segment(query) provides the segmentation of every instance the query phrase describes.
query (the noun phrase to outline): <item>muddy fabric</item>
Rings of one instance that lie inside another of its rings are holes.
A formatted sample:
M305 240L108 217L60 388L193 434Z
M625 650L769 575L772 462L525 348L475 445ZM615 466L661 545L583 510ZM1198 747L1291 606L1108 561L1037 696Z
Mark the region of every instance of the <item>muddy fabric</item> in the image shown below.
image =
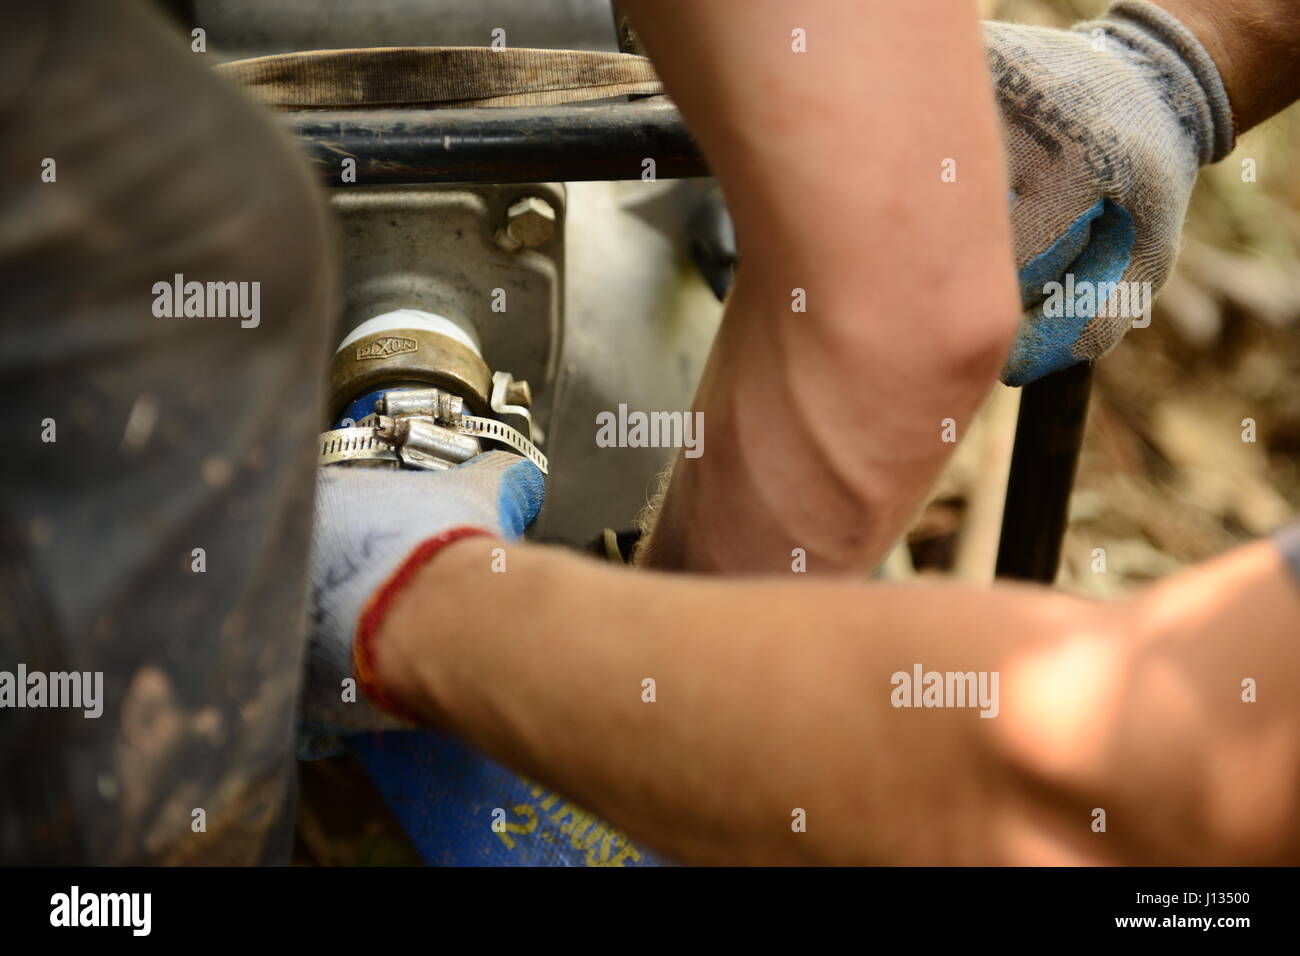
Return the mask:
M5 300L0 322L0 379L8 447L0 457L0 670L102 672L102 714L95 719L74 708L0 708L0 863L286 862L290 845L295 711L304 659L306 578L314 482L314 447L333 307L324 212L292 147L150 8L127 0L19 0L6 4L0 44L0 263ZM257 324L235 317L165 317L155 285L187 281L261 284Z
M389 48L309 51L254 58L219 65L218 72L270 107L288 110L361 107L488 107L553 105L615 96L663 93L662 83L645 57L605 52L476 47Z

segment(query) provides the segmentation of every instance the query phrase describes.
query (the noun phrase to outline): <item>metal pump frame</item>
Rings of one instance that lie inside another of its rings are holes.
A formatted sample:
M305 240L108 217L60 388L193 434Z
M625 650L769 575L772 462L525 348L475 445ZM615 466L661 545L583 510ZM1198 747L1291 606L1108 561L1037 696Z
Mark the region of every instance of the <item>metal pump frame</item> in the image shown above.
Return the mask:
M324 186L352 186L340 174L343 159L356 162L356 182L374 185L451 183L470 184L635 180L645 176L644 160L653 158L655 179L708 176L710 171L675 106L660 96L626 102L530 108L486 108L431 110L319 111L283 114L288 130L298 139ZM1056 579L1070 500L1086 420L1092 374L1092 363L1083 363L1025 386L1021 401L996 564L996 577L1051 584Z

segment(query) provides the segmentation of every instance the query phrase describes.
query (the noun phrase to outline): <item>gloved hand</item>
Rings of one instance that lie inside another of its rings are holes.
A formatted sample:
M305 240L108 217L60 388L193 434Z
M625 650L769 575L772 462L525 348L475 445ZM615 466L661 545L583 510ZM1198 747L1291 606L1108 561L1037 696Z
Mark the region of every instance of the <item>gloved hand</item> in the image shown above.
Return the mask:
M363 613L382 614L383 609L369 603L400 571L419 561L417 551L424 543L460 528L476 528L510 541L519 538L541 510L545 485L540 471L526 459L508 452L490 451L446 472L398 471L328 465L319 471L311 570L312 635L300 730L299 756L308 759L339 752L337 736L369 730L409 726L368 699L354 664L354 641ZM344 699L344 679L355 680L355 700Z
M659 861L609 825L555 798L451 735L428 730L378 736L364 731L402 729L409 726L358 694L355 702L343 702L342 681L359 677L354 666L354 645L360 621L382 613L382 596L402 584L402 572L418 568L428 543L468 527L481 529L507 540L518 539L540 512L544 497L544 476L527 458L496 450L443 473L326 466L319 472L311 571L313 632L299 741L299 757L312 759L350 751L355 753L429 865L594 865L615 861L658 866ZM516 823L505 833L494 824L499 809L536 824L536 833ZM430 623L437 623L438 607L428 610ZM463 600L466 596L449 592L446 600ZM344 746L339 738L357 734Z
M1011 215L1024 311L1020 333L1001 377L1008 385L1023 385L1049 373L1101 355L1120 340L1136 315L1132 299L1125 315L1105 314L1121 311L1122 303L1097 283L1147 283L1151 296L1167 280L1199 166L1218 161L1233 149L1235 134L1231 107L1216 65L1196 37L1173 16L1143 0L1118 0L1103 19L1062 30L989 22L984 25L986 50L1002 115L1011 181ZM1047 282L1064 282L1071 273L1078 296L1088 289L1102 301L1076 310L1043 292Z

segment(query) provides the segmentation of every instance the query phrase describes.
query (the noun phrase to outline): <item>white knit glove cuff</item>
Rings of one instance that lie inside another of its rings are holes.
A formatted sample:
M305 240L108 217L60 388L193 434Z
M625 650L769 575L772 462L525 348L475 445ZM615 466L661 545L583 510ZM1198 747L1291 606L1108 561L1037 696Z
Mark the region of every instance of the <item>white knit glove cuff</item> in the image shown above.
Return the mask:
M1097 37L1099 30L1110 42L1109 48L1147 74L1163 100L1175 114L1181 127L1196 133L1198 165L1207 165L1225 158L1234 149L1236 133L1232 107L1218 67L1199 39L1173 15L1147 0L1117 0L1101 20L1078 24L1073 29Z

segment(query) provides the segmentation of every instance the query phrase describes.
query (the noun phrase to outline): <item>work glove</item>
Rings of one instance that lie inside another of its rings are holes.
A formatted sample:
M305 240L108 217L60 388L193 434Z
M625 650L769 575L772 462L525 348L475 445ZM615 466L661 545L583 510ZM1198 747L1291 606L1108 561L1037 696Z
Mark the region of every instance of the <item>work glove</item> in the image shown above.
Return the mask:
M385 606L438 546L474 528L508 540L517 540L541 511L544 495L543 475L528 459L496 450L443 473L325 466L318 477L315 533L312 552L312 641L299 742L299 757L313 759L351 751L359 759L426 863L433 865L658 865L659 860L604 822L526 780L451 735L427 730L379 734L368 731L410 729L378 687L368 699L365 655L356 654L358 639L380 624ZM436 600L473 601L475 595L446 590ZM358 688L354 701L344 699L344 681L351 679ZM431 603L426 614L435 627L439 608Z
M1143 0L1118 0L1104 18L1063 30L990 22L984 24L986 51L1002 116L1011 187L1011 216L1023 312L1019 335L1001 376L1008 385L1023 385L1049 373L1098 357L1116 344L1135 320L1140 328L1150 314L1139 315L1171 271L1198 167L1220 160L1232 150L1236 138L1231 108L1217 67L1197 38L1172 15ZM1139 283L1114 294L1104 283ZM1061 282L1060 294L1046 286Z
M515 454L494 450L444 472L385 470L352 466L324 466L319 472L311 567L311 644L303 697L299 741L299 757L310 759L342 752L338 737L363 731L409 727L394 708L368 695L369 675L357 671L354 643L364 614L370 628L377 629L384 611L404 581L403 572L412 573L432 544L474 529L508 540L517 540L542 509L545 481L535 465ZM458 601L462 597L451 593L445 599Z

